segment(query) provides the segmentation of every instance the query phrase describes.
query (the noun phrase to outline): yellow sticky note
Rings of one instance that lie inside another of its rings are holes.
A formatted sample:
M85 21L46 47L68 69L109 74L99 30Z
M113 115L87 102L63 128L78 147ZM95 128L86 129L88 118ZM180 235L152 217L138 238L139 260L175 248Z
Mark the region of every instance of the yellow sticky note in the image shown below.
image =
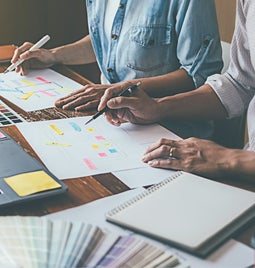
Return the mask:
M98 149L99 148L98 144L93 144L90 146L94 149Z
M35 92L29 92L27 93L21 97L21 99L26 100L31 97L34 93Z
M62 135L65 133L59 129L56 125L52 124L49 125L57 134Z
M27 80L22 80L23 83L29 86L35 86L37 85Z
M7 184L20 196L25 196L44 191L59 188L62 186L58 183L44 171L36 171L34 172L24 173L9 177L4 179Z
M94 128L90 127L91 128L87 128L87 129L89 132L93 132L94 130Z

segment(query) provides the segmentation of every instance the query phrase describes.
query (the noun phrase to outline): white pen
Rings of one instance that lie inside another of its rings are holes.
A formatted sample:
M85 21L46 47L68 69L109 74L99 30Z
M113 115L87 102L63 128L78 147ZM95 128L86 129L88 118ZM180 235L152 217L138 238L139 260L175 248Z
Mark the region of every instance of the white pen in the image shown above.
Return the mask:
M46 35L42 38L29 49L29 51L32 51L41 47L50 39L50 36L48 35ZM24 59L19 59L19 60L12 64L6 69L4 73L7 73L14 70L16 67L24 62Z

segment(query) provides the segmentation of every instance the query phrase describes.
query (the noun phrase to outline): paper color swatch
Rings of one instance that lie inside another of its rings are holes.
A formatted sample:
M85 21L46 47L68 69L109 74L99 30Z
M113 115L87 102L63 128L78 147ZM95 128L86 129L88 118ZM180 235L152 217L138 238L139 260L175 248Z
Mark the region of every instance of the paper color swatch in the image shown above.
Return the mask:
M11 125L19 123L26 121L25 120L7 105L2 101L0 99L0 127L5 126Z
M7 216L5 217L0 217L0 267L27 267L53 268L87 267L91 268L114 267L161 267L184 268L189 266L183 261L182 261L169 250L161 246L155 246L144 240L136 236L128 234L122 235L104 230L99 227L86 222L72 221L50 220L46 218L36 217Z

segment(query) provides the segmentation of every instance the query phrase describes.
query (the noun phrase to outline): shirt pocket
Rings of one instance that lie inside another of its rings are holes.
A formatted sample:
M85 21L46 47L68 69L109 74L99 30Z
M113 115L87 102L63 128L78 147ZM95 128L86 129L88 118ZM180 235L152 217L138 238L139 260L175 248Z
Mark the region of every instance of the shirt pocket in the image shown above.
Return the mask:
M152 71L160 68L168 64L169 60L169 54L170 52L169 47L171 44L171 37L172 27L169 25L155 25L151 26L133 26L130 31L129 36L129 43L127 57L127 67L140 71Z

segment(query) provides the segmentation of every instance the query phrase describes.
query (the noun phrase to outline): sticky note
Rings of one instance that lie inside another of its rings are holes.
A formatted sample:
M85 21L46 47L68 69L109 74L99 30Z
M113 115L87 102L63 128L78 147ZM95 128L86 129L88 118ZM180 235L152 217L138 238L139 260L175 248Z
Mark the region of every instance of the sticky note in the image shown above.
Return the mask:
M99 145L97 144L93 144L90 146L94 149L98 149L99 147Z
M55 94L45 90L39 90L39 92L46 95L50 97L53 97L57 95Z
M52 124L49 125L57 134L62 135L65 133L61 131L56 125Z
M5 138L7 137L1 132L0 133L0 139Z
M21 97L21 99L26 100L31 97L34 93L35 92L29 92L27 93Z
M47 83L51 83L49 81L42 77L36 77L36 79L42 82Z
M96 136L95 138L98 140L104 140L106 139L102 136Z
M23 83L29 86L35 86L37 85L27 80L22 80Z
M97 168L96 167L90 159L86 158L83 159L83 160L87 166L90 170L96 170Z
M70 144L64 143L54 142L47 142L44 144L49 145L55 146L68 147L72 145Z
M21 197L29 195L48 190L59 188L62 186L57 182L44 171L36 171L34 172L24 173L12 176L4 179L7 184Z
M74 130L80 132L81 130L80 126L76 123L74 122L69 122L69 123L73 128Z
M93 132L94 130L94 128L90 127L91 128L87 128L87 129L89 132Z

